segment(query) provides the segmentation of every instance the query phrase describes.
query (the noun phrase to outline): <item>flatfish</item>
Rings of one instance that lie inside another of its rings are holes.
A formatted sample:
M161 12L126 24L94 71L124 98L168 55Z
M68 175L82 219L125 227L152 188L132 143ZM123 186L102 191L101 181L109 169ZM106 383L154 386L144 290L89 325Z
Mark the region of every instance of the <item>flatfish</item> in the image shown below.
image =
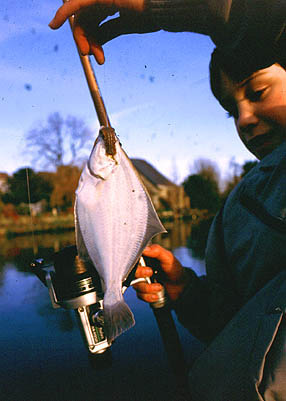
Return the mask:
M104 295L104 321L106 336L110 342L126 330L134 325L134 316L122 297L122 284L140 257L144 249L153 236L166 231L159 219L149 196L138 174L129 158L123 150L113 128L101 127L88 161L82 172L76 192L75 213L76 239L79 257L83 259L89 258L95 267L101 279Z

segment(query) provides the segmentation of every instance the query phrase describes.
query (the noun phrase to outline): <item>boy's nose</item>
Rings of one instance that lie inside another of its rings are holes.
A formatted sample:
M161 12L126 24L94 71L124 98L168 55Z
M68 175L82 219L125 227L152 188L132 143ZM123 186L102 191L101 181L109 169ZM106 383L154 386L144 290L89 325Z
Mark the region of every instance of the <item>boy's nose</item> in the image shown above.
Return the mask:
M251 133L251 129L258 123L258 119L255 113L255 110L254 105L247 101L244 100L239 103L238 108L238 117L236 121L237 129L242 132L247 132Z

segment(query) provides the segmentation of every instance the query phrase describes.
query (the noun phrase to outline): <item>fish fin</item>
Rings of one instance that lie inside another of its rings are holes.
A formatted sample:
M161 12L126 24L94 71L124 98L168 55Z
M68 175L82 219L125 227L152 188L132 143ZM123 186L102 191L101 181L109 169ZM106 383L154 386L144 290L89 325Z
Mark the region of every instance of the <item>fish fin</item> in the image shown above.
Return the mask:
M134 326L135 322L133 314L127 304L122 300L113 305L108 305L104 306L104 327L106 336L108 341L112 341L121 334L133 326Z
M122 150L122 151L127 161L131 167L137 177L137 178L141 185L147 197L148 201L148 216L147 231L145 235L145 237L149 237L147 243L156 235L162 233L167 233L167 231L163 225L161 221L153 204L152 200L148 191L138 171L123 149ZM143 250L146 247L144 246Z
M147 236L151 237L151 239L156 235L162 233L167 233L167 231L163 225L151 201L148 206L149 208L148 219L146 235Z

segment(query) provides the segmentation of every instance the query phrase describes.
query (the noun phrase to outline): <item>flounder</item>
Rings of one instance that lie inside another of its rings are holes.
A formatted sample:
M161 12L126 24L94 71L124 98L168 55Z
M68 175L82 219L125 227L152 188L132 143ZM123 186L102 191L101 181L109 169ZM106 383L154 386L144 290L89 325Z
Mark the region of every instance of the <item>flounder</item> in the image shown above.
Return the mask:
M159 233L166 232L156 212L149 196L138 174L129 158L123 150L113 128L102 127L99 133L88 161L82 172L76 192L75 213L76 239L79 257L83 259L89 258L94 265L101 279L104 295L104 321L106 336L110 342L123 332L134 325L135 321L131 311L123 299L122 290L122 284L140 257L144 249L153 236Z

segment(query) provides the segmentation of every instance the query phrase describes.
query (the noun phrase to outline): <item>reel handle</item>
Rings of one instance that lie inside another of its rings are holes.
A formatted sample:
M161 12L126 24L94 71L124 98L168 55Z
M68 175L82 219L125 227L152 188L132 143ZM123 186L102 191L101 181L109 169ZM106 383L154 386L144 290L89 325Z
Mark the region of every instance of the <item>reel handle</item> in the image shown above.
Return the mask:
M163 274L160 265L159 261L157 259L145 256L140 258L139 263L143 266L147 266L152 268L153 270L153 274L151 278L148 277L144 279L148 283L156 283L156 282L161 284L163 280L162 279ZM150 306L154 309L159 309L165 307L169 302L165 291L164 286L163 286L162 290L157 293L157 294L159 298L157 301L150 303Z
M139 260L134 267L122 284L122 295L128 287L140 282L146 282L149 284L155 282L161 283L162 281L161 276L162 278L162 273L160 268L160 264L157 259L143 256L141 256ZM165 306L169 303L165 293L164 286L161 291L158 292L159 299L149 305L154 309L161 308ZM135 278L136 269L139 265L142 266L147 266L147 265L153 269L154 273L151 278L147 277Z

